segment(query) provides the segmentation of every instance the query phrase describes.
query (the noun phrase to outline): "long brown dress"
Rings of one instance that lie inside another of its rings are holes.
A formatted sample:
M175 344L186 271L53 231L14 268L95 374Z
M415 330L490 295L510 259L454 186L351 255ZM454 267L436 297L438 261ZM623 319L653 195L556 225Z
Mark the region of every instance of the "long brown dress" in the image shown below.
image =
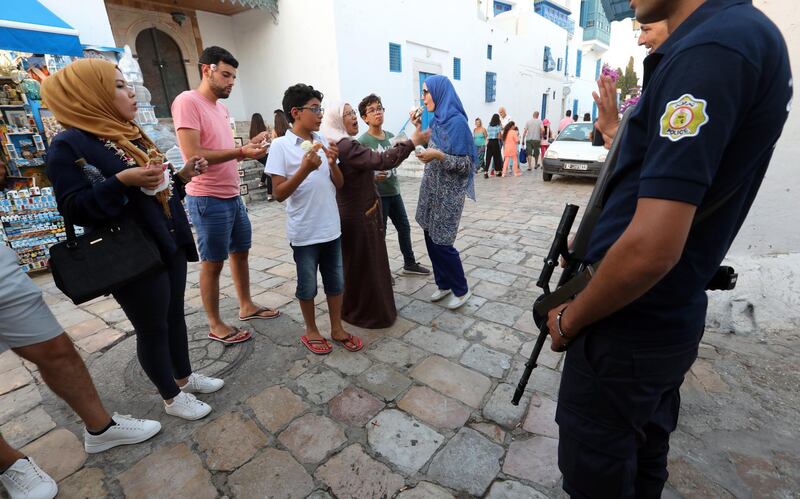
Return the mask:
M400 142L394 147L382 152L375 151L347 137L337 143L339 154L339 164L344 177L344 186L336 192L342 227L341 241L345 286L344 290L342 318L348 323L364 328L372 329L389 327L395 322L397 314L392 287L391 275L385 241L381 203L374 182L374 172L378 170L388 170L399 165L415 149L411 141Z

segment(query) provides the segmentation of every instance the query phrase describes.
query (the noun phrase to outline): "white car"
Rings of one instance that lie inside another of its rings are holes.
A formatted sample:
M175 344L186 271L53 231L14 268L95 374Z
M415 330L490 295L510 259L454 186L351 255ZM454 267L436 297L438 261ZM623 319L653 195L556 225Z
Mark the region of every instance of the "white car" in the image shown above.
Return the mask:
M591 177L597 178L600 169L606 159L607 151L603 146L593 146L590 137L594 125L589 122L581 122L568 125L549 146L543 158L543 181L550 181L554 174L568 176Z

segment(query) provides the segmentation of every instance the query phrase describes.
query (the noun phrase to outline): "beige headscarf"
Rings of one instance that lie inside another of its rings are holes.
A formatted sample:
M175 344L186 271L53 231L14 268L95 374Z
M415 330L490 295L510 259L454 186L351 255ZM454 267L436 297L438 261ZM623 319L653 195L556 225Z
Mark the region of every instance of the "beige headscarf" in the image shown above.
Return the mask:
M64 127L75 128L88 132L100 138L114 142L140 166L146 166L149 161L149 155L132 142L138 140L144 145L146 150L156 149L155 145L136 123L127 120L121 116L114 103L116 88L116 65L108 61L100 59L81 59L70 64L63 69L48 77L42 82L41 91L43 99L56 118ZM168 206L169 190L165 189L156 195L163 207L166 214L170 214Z
M344 125L343 118L344 107L347 103L335 101L327 102L325 113L320 131L325 138L337 143L344 138L348 138L352 137L347 132Z

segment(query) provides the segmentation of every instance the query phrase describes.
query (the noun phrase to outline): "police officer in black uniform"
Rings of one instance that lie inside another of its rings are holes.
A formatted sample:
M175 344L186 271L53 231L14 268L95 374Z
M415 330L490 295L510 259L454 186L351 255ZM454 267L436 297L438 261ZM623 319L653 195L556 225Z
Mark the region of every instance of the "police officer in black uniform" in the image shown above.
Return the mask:
M787 49L779 30L747 0L632 0L638 21L645 23L667 20L671 34L667 41L645 60L645 90L623 133L618 161L607 188L603 212L592 234L588 262L602 261L592 281L574 300L551 311L547 320L554 350L568 348L563 371L556 417L560 429L559 460L564 490L572 497L659 498L667 478L669 435L676 427L680 403L679 387L695 359L704 329L707 299L704 289L726 254L755 197L788 114L793 91Z

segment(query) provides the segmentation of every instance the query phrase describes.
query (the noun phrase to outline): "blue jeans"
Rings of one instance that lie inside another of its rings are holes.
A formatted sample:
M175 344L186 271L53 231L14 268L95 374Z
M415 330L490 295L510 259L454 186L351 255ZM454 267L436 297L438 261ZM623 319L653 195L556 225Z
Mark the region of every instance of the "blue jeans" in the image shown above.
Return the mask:
M416 264L416 260L412 246L410 226L402 197L399 194L395 196L380 197L381 203L384 227L386 227L387 219L391 218L393 224L398 233L399 245L404 258L404 266Z
M252 239L252 229L244 204L238 196L226 199L207 196L196 196L186 195L186 205L192 222L196 230L198 247L201 260L205 261L220 262L226 260L229 253L235 253L250 250Z
M317 269L321 272L325 294L329 296L334 296L342 293L344 288L344 280L340 237L332 241L304 246L292 246L294 259L296 263L297 282L296 297L300 300L313 300L317 294Z
M427 231L424 234L430 260L432 264L435 281L439 289L444 290L451 290L456 296L460 297L467 293L468 289L468 285L460 258L459 252L451 245L438 245L431 240Z

